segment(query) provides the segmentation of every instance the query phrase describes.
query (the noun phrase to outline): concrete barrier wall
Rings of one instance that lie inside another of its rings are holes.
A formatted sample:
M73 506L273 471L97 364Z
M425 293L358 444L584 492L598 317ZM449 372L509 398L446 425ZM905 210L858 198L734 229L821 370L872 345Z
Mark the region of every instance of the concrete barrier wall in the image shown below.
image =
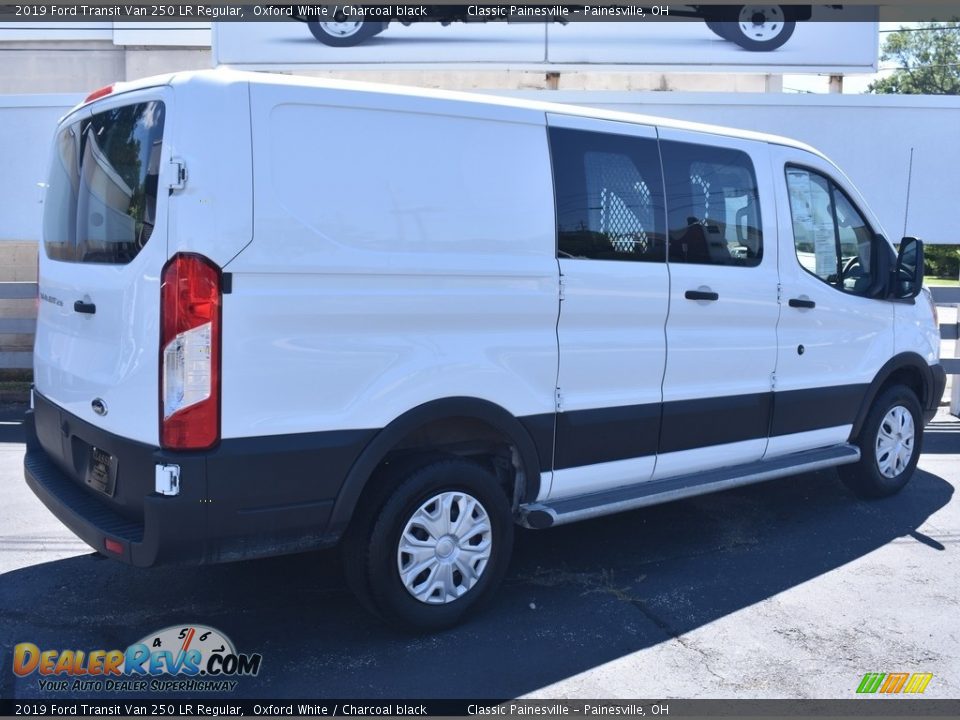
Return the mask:
M0 156L4 170L0 175L0 195L3 199L3 210L0 214L0 370L30 368L36 313L37 252L41 219L40 188L36 185L45 178L53 130L59 117L80 100L81 95L14 95L0 96Z
M83 97L77 94L44 94L40 95L0 95L0 157L4 172L0 173L0 196L3 200L3 211L0 215L0 254L0 280L13 280L21 278L3 275L10 257L2 250L7 242L37 241L40 235L41 195L37 184L45 180L53 132L59 118Z

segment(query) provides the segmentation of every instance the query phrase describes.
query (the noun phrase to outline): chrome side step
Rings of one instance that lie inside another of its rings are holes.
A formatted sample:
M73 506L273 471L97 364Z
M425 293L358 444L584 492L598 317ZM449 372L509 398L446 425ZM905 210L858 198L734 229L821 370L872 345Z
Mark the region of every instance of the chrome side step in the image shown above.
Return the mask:
M826 448L791 454L738 466L651 481L591 494L520 505L521 524L527 528L539 529L662 503L801 473L814 471L859 461L861 451L849 443Z

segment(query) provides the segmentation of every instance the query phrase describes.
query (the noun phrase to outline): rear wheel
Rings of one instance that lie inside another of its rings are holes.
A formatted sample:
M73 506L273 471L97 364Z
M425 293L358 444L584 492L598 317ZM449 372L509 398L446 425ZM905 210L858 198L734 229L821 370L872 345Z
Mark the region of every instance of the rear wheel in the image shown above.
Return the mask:
M918 398L909 388L897 385L888 389L878 397L866 419L856 442L861 452L861 459L857 464L838 467L841 478L857 495L867 498L880 498L896 494L907 484L915 470L921 450L923 429L922 412Z
M458 458L445 458L404 470L380 508L372 513L367 530L348 534L350 546L345 548L345 561L352 564L353 585L381 618L398 625L419 630L438 630L457 624L470 612L475 611L490 599L506 573L513 543L513 523L509 499L494 474L480 464Z
M361 19L354 19L340 11L333 21L317 22L308 22L308 27L315 38L323 44L333 47L348 47L357 45L377 34L382 28L384 24L377 22L368 22Z
M794 32L796 25L795 21L786 19L784 8L779 5L745 5L740 7L735 22L715 24L725 26L720 30L714 31L748 51L769 51L777 49L787 42Z

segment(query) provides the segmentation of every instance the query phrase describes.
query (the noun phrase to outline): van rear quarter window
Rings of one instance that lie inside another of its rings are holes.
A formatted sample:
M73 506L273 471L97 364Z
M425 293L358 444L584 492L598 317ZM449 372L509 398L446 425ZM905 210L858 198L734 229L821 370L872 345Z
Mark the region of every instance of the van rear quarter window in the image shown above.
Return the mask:
M165 113L164 104L157 100L105 110L65 127L57 134L44 205L43 233L45 250L49 258L62 261L113 264L129 263L149 241L156 223L157 191Z

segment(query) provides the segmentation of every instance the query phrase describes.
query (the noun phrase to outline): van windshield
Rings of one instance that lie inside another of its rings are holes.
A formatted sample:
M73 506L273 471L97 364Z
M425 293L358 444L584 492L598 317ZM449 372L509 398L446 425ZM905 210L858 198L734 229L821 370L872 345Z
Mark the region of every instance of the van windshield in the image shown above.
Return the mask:
M157 192L165 109L159 100L109 109L65 127L57 135L44 203L43 237L46 254L50 259L72 262L123 264L130 262L149 241L156 222Z

